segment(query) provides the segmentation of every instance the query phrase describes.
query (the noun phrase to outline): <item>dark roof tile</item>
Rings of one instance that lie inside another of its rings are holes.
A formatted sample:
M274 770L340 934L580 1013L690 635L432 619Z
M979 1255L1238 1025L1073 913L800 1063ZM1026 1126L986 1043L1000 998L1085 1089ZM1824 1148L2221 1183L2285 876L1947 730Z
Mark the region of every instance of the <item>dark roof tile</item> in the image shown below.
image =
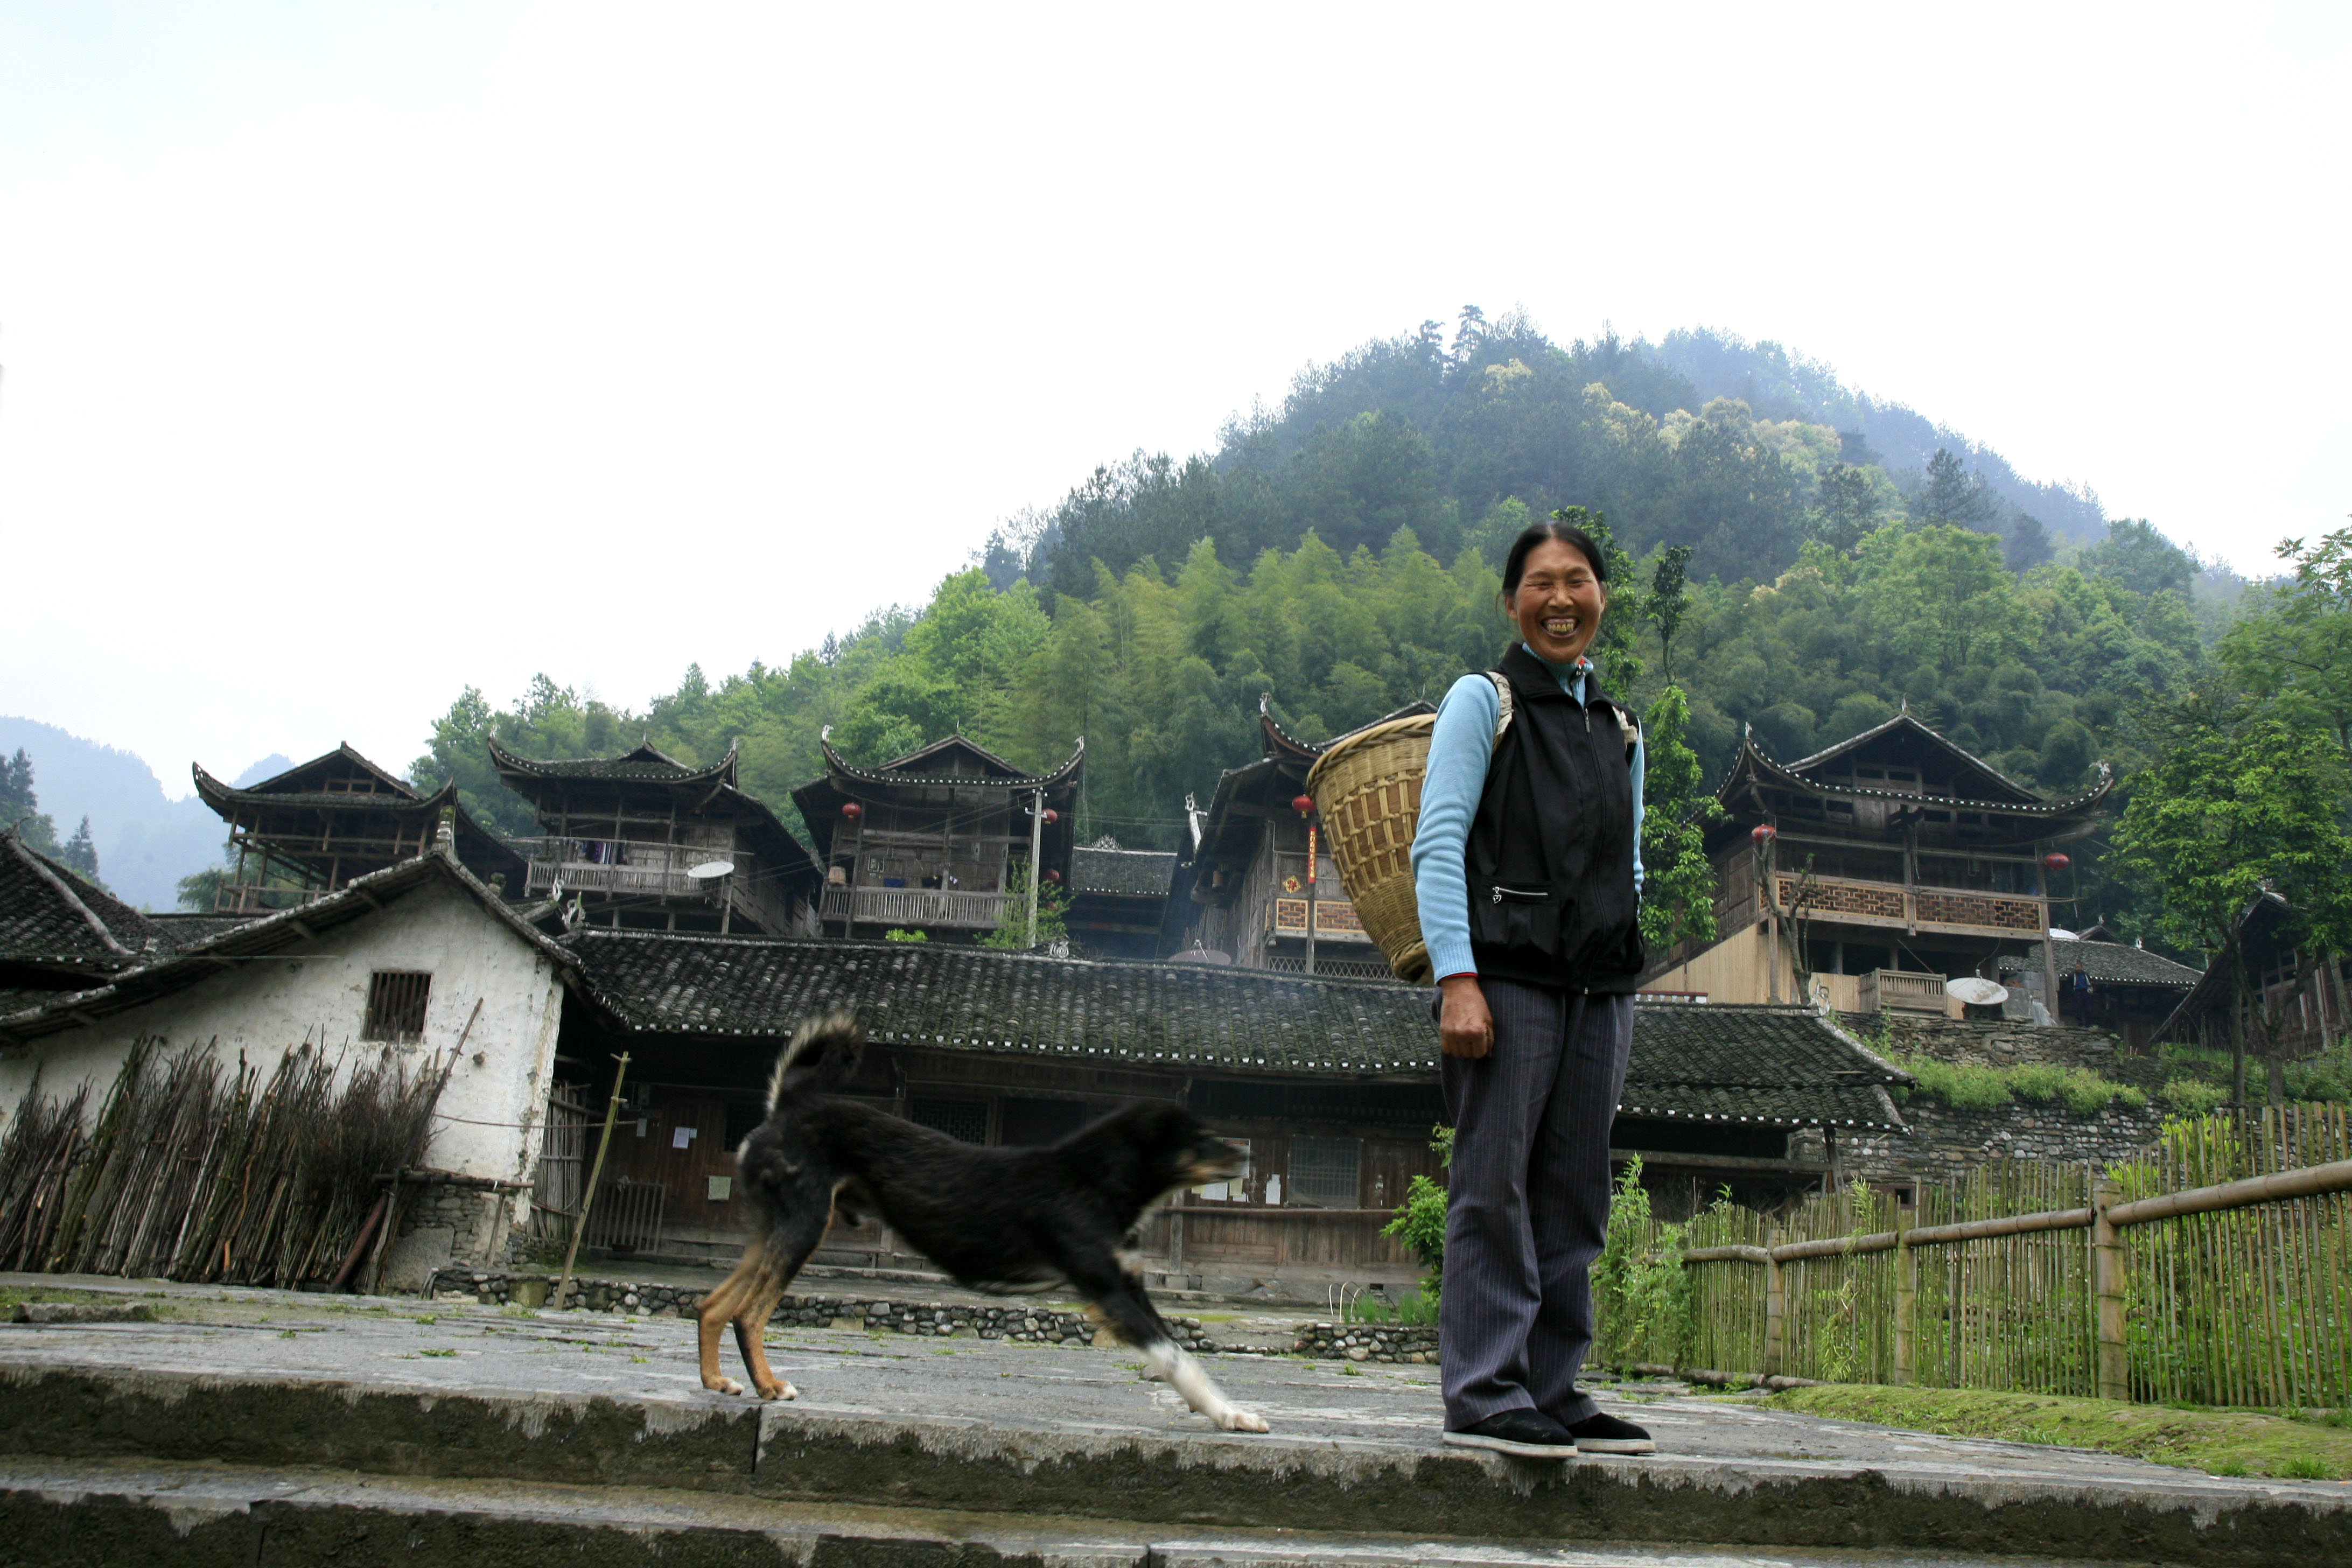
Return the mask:
M1250 1073L1385 1075L1434 1079L1438 1058L1427 989L1398 984L1318 980L1207 965L1063 960L950 946L710 937L583 929L565 938L592 996L626 1028L643 1033L782 1039L803 1016L832 1007L853 1007L877 1041L1024 1057ZM1623 1108L1651 1116L1721 1117L1789 1124L1901 1125L1882 1086L1908 1080L1810 1011L1790 1008L1679 1005L1642 1007Z

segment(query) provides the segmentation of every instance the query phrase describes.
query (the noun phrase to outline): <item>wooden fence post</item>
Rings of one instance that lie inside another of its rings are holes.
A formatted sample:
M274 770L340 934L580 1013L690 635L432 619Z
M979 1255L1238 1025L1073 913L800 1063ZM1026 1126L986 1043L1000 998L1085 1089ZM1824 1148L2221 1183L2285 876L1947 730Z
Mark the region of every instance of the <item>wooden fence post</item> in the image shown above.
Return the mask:
M1766 1272L1766 1313L1763 1371L1768 1377L1783 1373L1786 1312L1782 1265L1769 1251L1782 1243L1783 1232L1776 1226L1768 1232L1764 1266Z
M2125 1338L2126 1263L2117 1228L2109 1217L2109 1211L2122 1197L2121 1185L2113 1176L2102 1176L2092 1187L2093 1225L2091 1230L2093 1287L2095 1300L2095 1375L2097 1398L2127 1402L2129 1392Z
M1899 1202L1895 1210L1894 1363L1891 1381L1895 1386L1907 1386L1915 1382L1916 1352L1916 1257L1906 1241L1916 1212L1910 1202Z

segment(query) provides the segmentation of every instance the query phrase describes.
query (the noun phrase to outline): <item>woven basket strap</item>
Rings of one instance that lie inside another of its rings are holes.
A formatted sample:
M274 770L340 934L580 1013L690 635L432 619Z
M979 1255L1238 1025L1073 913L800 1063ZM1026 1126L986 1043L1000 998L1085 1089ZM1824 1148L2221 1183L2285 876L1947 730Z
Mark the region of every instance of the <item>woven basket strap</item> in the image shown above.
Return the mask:
M1495 688L1498 700L1498 716L1490 742L1490 752L1496 746L1512 721L1514 715L1514 699L1508 681L1500 672L1491 670L1485 673Z

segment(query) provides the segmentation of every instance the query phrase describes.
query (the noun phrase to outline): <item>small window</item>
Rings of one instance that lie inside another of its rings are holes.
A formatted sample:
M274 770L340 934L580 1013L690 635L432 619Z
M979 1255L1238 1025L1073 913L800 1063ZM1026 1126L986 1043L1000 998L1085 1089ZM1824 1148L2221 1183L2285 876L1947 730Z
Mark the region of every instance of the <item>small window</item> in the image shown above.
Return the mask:
M985 1100L953 1099L918 1099L908 1101L908 1120L964 1142L985 1145L988 1138L989 1109Z
M426 972L376 972L372 974L362 1039L410 1045L422 1041L432 976Z
M1354 1139L1296 1137L1291 1141L1288 1174L1285 1184L1285 1202L1325 1207L1356 1208L1360 1203L1360 1142Z

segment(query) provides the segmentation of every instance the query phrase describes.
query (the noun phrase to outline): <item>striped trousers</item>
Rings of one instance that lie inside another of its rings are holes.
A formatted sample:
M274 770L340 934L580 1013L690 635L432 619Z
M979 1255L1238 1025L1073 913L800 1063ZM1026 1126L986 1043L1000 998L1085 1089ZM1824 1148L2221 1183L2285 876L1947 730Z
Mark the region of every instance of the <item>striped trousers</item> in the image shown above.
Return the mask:
M1594 1331L1589 1268L1603 1247L1612 1186L1608 1141L1627 1068L1633 1017L1632 995L1585 995L1487 978L1480 983L1494 1022L1494 1047L1486 1058L1441 1058L1444 1091L1455 1131L1440 1308L1442 1380L1447 1427L1457 1430L1508 1410L1532 1407L1570 1426L1598 1408L1575 1384Z

